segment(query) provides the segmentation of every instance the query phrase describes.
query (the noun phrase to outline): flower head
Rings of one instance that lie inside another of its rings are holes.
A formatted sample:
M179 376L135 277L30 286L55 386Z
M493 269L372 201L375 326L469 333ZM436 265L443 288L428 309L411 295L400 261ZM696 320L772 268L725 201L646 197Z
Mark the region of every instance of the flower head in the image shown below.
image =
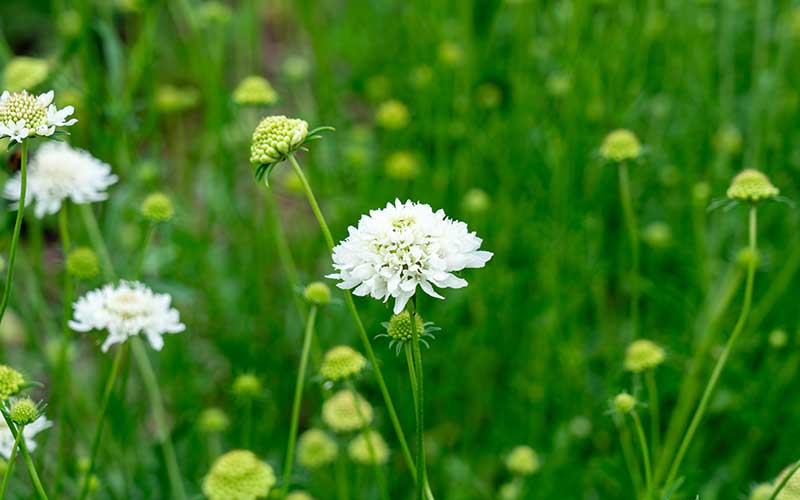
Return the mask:
M381 434L373 430L368 430L358 434L350 443L348 447L348 454L353 461L365 465L383 464L387 462L389 458L389 448Z
M313 282L306 286L304 290L303 296L309 303L320 306L330 304L331 296L331 291L326 283L318 281L317 282Z
M524 445L513 448L506 458L505 462L506 466L511 473L518 476L526 476L534 474L540 468L540 461L537 453L531 447Z
M325 432L319 429L309 429L300 436L298 442L298 463L307 468L312 469L323 467L333 462L336 458L338 454L338 446L334 440Z
M482 214L488 211L491 205L491 199L486 192L479 188L471 188L465 195L462 204L463 209L470 214Z
M12 421L17 424L23 426L33 423L40 415L40 406L35 403L32 399L26 397L17 400L12 403L9 413Z
M727 192L728 198L738 200L753 202L776 197L779 193L779 189L774 186L766 175L759 171L754 169L746 169L735 176Z
M223 410L217 407L211 407L204 410L199 416L197 424L200 431L206 433L217 433L226 431L230 424L230 420Z
M243 79L236 88L233 94L234 102L242 106L266 106L276 103L278 96L268 80L260 76L252 75Z
M45 82L49 72L49 65L47 61L43 59L22 56L11 59L5 67L4 74L4 86L11 91L21 91L24 89L33 89Z
M54 92L52 91L36 96L23 90L12 94L5 90L0 97L0 138L7 137L12 141L21 142L28 137L53 135L57 127L70 126L77 122L77 118L67 119L73 114L74 108L70 105L60 110L53 104Z
M144 217L151 222L155 223L166 222L172 219L174 215L174 207L172 201L166 194L159 192L155 192L147 196L143 201L141 207L141 212Z
M392 154L387 158L385 166L386 172L389 177L399 180L411 180L417 177L420 172L420 167L418 159L414 154L408 151L399 151Z
M66 269L68 274L79 279L86 280L95 278L100 272L99 260L95 252L91 249L87 247L77 247L69 252L66 259Z
M209 472L203 481L202 490L205 496L210 500L253 500L267 497L271 488L276 484L275 474L271 466L263 462L252 452L244 450L235 450L224 454L216 459Z
M28 449L31 452L35 451L37 445L33 438L40 432L53 426L52 422L42 416L33 422L25 426L22 432L23 438ZM5 420L0 418L0 456L9 459L13 448L15 439Z
M465 223L448 219L443 210L433 211L429 205L409 201L402 203L397 199L394 204L390 203L383 210L373 210L361 217L357 228L349 227L349 236L334 248L332 258L336 272L327 276L341 281L337 286L343 289L354 289L353 294L360 296L368 296L385 301L395 298L394 313L400 313L419 287L431 297L443 298L434 288L463 288L468 282L452 273L466 269L483 267L493 253L479 250L482 240L469 231Z
M287 155L294 152L302 145L308 134L308 123L301 119L290 118L282 116L269 116L263 119L253 133L251 149L251 163L260 165L261 164L277 163L286 159Z
M636 398L630 394L626 392L622 392L616 396L613 401L613 406L616 411L621 414L624 415L629 413L633 410L637 403Z
M644 339L640 339L631 343L626 350L624 365L625 369L632 372L642 372L656 367L664 361L665 357L664 350L654 342Z
M253 374L245 373L236 377L233 383L232 389L234 394L239 398L245 400L255 399L261 395L263 390L261 382L257 376Z
M18 371L6 365L2 364L0 367L0 400L4 400L18 393L22 388L25 382L23 375Z
M171 307L171 297L167 294L156 294L151 289L139 282L123 281L117 284L108 284L101 288L89 292L73 304L74 317L69 323L70 328L79 332L88 332L92 330L106 330L108 335L102 345L102 351L107 351L112 345L125 342L128 337L143 334L154 349L159 350L164 346L163 335L178 333L185 330L185 325L180 322L178 311Z
M406 311L401 312L393 315L388 324L387 329L387 334L394 340L401 342L407 342L413 338L413 332L410 312ZM417 334L421 336L425 329L423 320L419 315L415 315L414 319L416 323L415 328Z
M380 126L389 130L398 130L404 128L408 125L410 118L407 106L400 101L392 99L384 102L379 106L376 112L376 121Z
M322 419L330 428L337 432L348 432L360 429L369 424L373 418L373 411L372 407L362 396L358 395L354 396L352 391L346 390L341 390L332 396L323 404L322 413Z
M621 162L637 159L641 153L641 145L635 134L629 130L623 129L619 129L613 131L606 136L600 149L600 155L608 161Z
M357 351L347 346L342 345L332 348L325 354L322 365L320 369L320 373L325 379L335 381L345 379L356 375L362 371L366 365L366 359Z
M111 173L111 166L95 158L86 151L74 149L65 143L49 142L42 145L33 157L28 170L27 185L27 194L30 200L36 203L34 211L36 217L42 218L46 215L57 213L60 209L63 202L70 200L77 205L107 200L107 188L117 182L117 176ZM7 181L4 191L4 197L14 202L11 208L16 208L21 188L21 178L19 173Z

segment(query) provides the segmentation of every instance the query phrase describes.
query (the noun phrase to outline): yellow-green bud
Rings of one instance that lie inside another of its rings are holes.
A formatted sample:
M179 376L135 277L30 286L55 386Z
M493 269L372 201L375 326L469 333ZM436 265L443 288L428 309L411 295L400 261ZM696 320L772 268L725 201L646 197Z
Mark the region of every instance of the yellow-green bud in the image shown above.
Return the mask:
M231 20L233 13L230 7L222 2L212 1L208 1L196 7L200 22L205 26L218 25L222 25L226 24Z
M269 116L263 119L253 132L251 150L251 163L258 165L275 163L285 160L289 154L293 153L303 144L308 134L308 123L304 120L279 116Z
M322 413L322 419L330 428L337 432L351 432L362 428L370 423L373 418L373 411L372 407L363 397L357 394L355 398L351 390L341 390L332 396L323 404Z
M228 416L219 408L215 407L211 407L204 410L199 416L197 425L200 431L206 433L218 433L223 432L228 429L230 422Z
M378 108L376 112L376 122L382 127L389 130L398 130L406 127L410 120L410 115L407 106L399 101L394 99L383 102Z
M384 464L388 461L390 452L387 444L382 436L377 432L373 430L368 430L358 434L350 443L348 447L348 456L355 462L364 465Z
M75 10L66 10L62 13L57 22L58 28L61 33L64 37L69 39L77 37L80 33L82 28L82 21L80 13Z
M754 169L746 169L735 176L727 192L727 196L732 199L752 202L756 202L765 199L773 198L779 194L779 190L774 186L766 175L759 171Z
M7 63L4 72L4 88L11 92L17 92L26 89L33 89L41 85L47 78L49 71L49 66L48 62L42 59L27 57L15 57Z
M97 256L93 250L87 247L78 247L69 252L66 261L66 269L69 275L84 280L89 280L94 278L99 274L100 270L99 261Z
M35 402L29 398L22 398L12 403L10 411L10 416L12 421L17 424L23 426L27 425L35 421L39 415L39 411Z
M648 224L644 229L642 236L643 240L650 246L654 248L664 248L670 245L672 238L672 232L670 227L666 223L659 221Z
M485 213L491 207L491 200L488 194L480 188L471 188L466 193L462 202L463 208L468 213L476 215Z
M660 365L665 360L665 354L663 349L655 343L646 339L640 339L631 343L626 350L624 365L626 370L637 373L652 369Z
M740 152L742 144L742 138L741 133L735 125L729 124L722 126L717 132L714 137L714 146L719 152L730 155L736 154Z
M391 81L386 75L374 75L367 80L365 86L366 94L371 100L376 101L386 99L390 93L391 89Z
M540 461L537 453L529 446L522 445L513 448L506 458L505 463L507 468L513 475L522 476L526 476L531 475L538 471L540 466Z
M0 365L0 400L4 400L18 393L21 389L25 382L23 375L16 370L6 365Z
M627 414L631 412L635 407L637 402L634 396L626 392L624 392L619 394L614 398L613 403L615 410L621 414Z
M546 86L548 93L555 97L563 97L569 93L572 88L572 79L569 74L562 72L555 72L547 76Z
M422 88L426 87L430 84L433 79L433 71L429 66L425 65L421 65L416 67L412 69L410 77L412 85L417 88Z
M311 495L304 491L294 491L287 495L285 500L315 500Z
M336 346L328 351L325 355L320 370L322 377L328 380L336 381L348 378L357 375L363 370L366 365L366 359L357 351L348 346Z
M209 500L253 500L267 497L271 488L275 485L276 479L272 467L262 461L252 452L244 450L235 450L224 454L215 461L208 474L203 480L202 491Z
M777 329L772 331L769 335L769 343L773 348L780 349L786 346L788 342L788 335L786 331L782 329Z
M148 220L154 223L166 222L172 219L174 215L174 208L171 200L165 193L156 192L147 196L142 203L141 210L142 215Z
M242 399L254 399L258 397L262 394L262 385L260 380L254 374L240 374L234 381L232 388L234 395Z
M444 65L453 67L461 64L464 58L464 51L460 45L452 41L443 41L438 48L438 55L439 59Z
M619 129L613 131L606 136L600 149L600 153L602 157L609 161L620 162L637 159L641 153L641 145L636 135L629 130L623 129Z
M317 281L318 282L313 282L306 286L304 290L304 297L309 303L320 306L329 304L331 299L331 291L328 285L323 282Z
M420 172L419 162L416 156L412 153L408 151L401 151L391 154L386 161L386 172L389 177L399 180L410 180L416 178Z
M155 108L162 113L175 113L190 110L198 105L200 98L200 94L196 89L187 87L178 87L171 85L162 85L157 88L155 95Z
M705 205L708 201L709 197L711 193L711 189L708 183L702 181L695 184L692 189L692 197L694 202L698 205Z
M498 491L498 496L499 500L517 500L521 498L521 484L517 481L514 481L503 484Z
M737 255L736 259L738 264L746 268L750 266L750 265L757 266L760 260L760 256L757 250L752 249L748 247L745 247L740 250Z
M268 80L260 76L252 75L243 79L236 88L233 94L234 102L242 106L267 106L275 103L278 99L278 95Z
M289 80L298 81L306 79L310 72L311 68L307 59L298 55L293 55L286 58L283 63L282 68L284 73Z
M315 469L323 467L333 462L336 458L338 454L338 446L334 440L326 433L319 429L309 429L300 436L298 442L298 463L309 469Z
M387 330L388 335L393 339L397 341L404 342L411 340L413 336L411 318L411 314L407 311L403 311L400 313L392 316L389 322ZM424 329L424 323L421 317L417 314L415 316L416 330L417 336L422 336Z

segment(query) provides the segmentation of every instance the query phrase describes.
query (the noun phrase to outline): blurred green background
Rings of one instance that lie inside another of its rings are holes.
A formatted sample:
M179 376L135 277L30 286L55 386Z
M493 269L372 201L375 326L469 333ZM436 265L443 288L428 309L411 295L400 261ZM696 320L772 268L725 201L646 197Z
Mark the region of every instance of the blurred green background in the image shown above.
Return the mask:
M144 267L144 282L174 297L188 331L169 338L154 361L173 427L173 439L190 492L197 493L212 456L196 421L203 409L218 405L232 419L222 449L242 447L245 408L232 396L231 382L239 373L256 373L266 389L255 405L253 451L279 469L284 451L302 327L294 302L299 291L285 274L274 225L283 227L302 285L329 273L330 259L312 214L288 167L277 167L268 190L256 183L248 163L250 134L262 115L285 114L337 129L300 158L338 240L362 213L398 198L423 201L471 225L495 256L485 269L466 272L469 288L447 291L445 302L424 298L421 313L444 330L424 356L431 485L441 499L493 499L509 477L502 459L517 444L534 446L542 458L541 471L526 480L524 499L623 499L634 498L607 401L622 390L639 388L621 364L631 335L628 319L631 262L619 202L616 167L600 160L597 150L607 132L623 126L637 133L647 152L631 169L634 203L643 238L641 335L665 346L669 360L657 373L666 421L697 343L709 329L715 336L702 376L734 323L741 299L741 269L734 258L746 239L745 209L706 211L710 201L723 196L732 176L745 166L764 170L787 197L796 199L800 166L800 3L786 0L459 0L235 1L228 4L187 0L4 0L1 9L0 67L22 54L47 60L47 78L35 90L55 89L59 105L73 104L79 121L68 141L111 164L121 179L106 203L94 205L120 274L131 274L144 226L137 211L143 197L158 189L174 197L176 220L159 232ZM800 257L796 209L771 203L760 210L761 265L757 274L753 314L683 468L686 478L678 499L746 499L753 483L772 478L800 454L800 396L796 281ZM69 427L43 433L36 455L46 482L54 477L59 432L68 432L71 458L64 496L75 487L79 457L86 455L109 359L84 335L73 341L74 394L50 394L53 345L60 336L62 262L55 218L27 218L12 304L17 320L3 324L3 357L45 384L41 397L68 400ZM101 457L97 498L166 498L166 478L137 372L130 370L124 398L117 390ZM377 408L377 425L395 452L387 469L392 498L410 498L411 484L373 377L368 373L358 387ZM406 431L413 435L413 406L404 363L380 338L374 343ZM320 316L312 372L318 367L319 353L339 343L361 347L341 298ZM240 79L252 73L268 78L280 98L275 105L256 109L236 107L231 96ZM370 335L379 334L391 311L376 301L357 300ZM317 423L324 389L312 382L303 400L301 430ZM296 481L320 499L331 498L328 477L299 470ZM378 498L369 470L351 468L355 498ZM30 489L20 474L11 496L29 499ZM80 219L73 213L74 239L88 244ZM14 214L4 218L3 251L7 249ZM13 172L19 158L4 154L3 171ZM776 328L789 334L786 343L769 341ZM391 107L397 99L408 112L407 123Z

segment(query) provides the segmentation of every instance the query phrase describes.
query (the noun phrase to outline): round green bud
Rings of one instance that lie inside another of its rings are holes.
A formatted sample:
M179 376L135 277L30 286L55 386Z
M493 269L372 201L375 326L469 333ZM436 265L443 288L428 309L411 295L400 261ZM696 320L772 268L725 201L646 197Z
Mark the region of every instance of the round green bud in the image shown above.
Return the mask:
M397 341L404 342L411 340L413 336L411 318L411 314L407 311L402 311L402 312L391 317L387 330L388 335L393 339ZM422 319L419 315L415 315L416 331L417 335L420 336L424 333L424 323Z
M738 128L734 125L730 124L725 124L715 134L713 141L715 149L721 153L729 155L733 155L738 153L741 151L742 141L742 135Z
M4 101L0 102L0 123L17 122L24 119L26 128L36 131L39 127L47 124L46 108L39 102L36 95L29 94L25 89L21 91L13 93Z
M210 500L253 500L266 497L276 482L275 474L271 466L263 462L252 452L244 450L235 450L224 454L216 459L203 481L202 488L203 494Z
M619 129L613 131L606 136L600 149L600 153L603 158L609 161L620 162L637 159L641 153L641 145L636 135L629 130L623 129Z
M314 500L314 498L308 493L304 491L298 491L300 490L291 492L287 495L285 500Z
M16 370L6 365L0 365L0 400L4 400L18 393L22 388L25 382L23 375Z
M643 229L642 237L646 244L654 248L665 248L669 246L672 240L672 232L670 227L665 222L657 221L649 224Z
M212 1L208 1L201 4L197 7L198 18L202 25L209 27L215 25L225 25L231 20L233 13L230 7L222 2Z
M498 491L498 496L499 500L517 500L521 498L521 483L514 481L503 484Z
M779 194L779 190L774 186L766 175L761 172L754 169L746 169L735 176L727 192L727 196L731 199L753 202L757 202L764 199L774 198Z
M443 65L453 67L460 65L464 59L464 50L460 45L452 41L443 41L438 48L438 58Z
M165 193L157 192L149 195L145 198L141 206L141 213L146 219L154 223L166 222L172 219L174 215L174 207L170 198Z
M204 410L200 415L197 422L198 427L201 432L210 434L223 432L227 430L230 424L229 418L227 416L221 408L211 407Z
M283 63L282 68L284 74L290 81L301 81L306 79L310 73L311 67L308 59L298 55L291 55L286 58Z
M326 283L318 281L317 282L313 282L306 286L304 290L304 297L309 303L321 306L329 304L331 299L331 290Z
M24 426L32 423L38 418L39 412L36 403L29 398L23 398L13 402L10 411L10 415L13 422L19 425Z
M429 66L425 65L421 65L412 69L410 76L411 81L412 85L418 89L426 87L432 82L433 78L433 70Z
M740 250L737 255L736 260L739 265L746 268L750 266L750 265L757 266L760 260L760 256L757 250L752 249L748 247L745 247Z
M472 188L467 191L464 197L462 204L464 210L469 213L475 215L482 214L488 211L491 205L491 200L488 194L480 188Z
M583 439L587 437L591 434L592 430L592 423L590 419L584 416L575 416L570 422L569 427L570 431L574 436L578 438Z
M247 400L250 399L254 399L260 396L263 390L261 382L254 374L240 374L234 381L232 388L234 395L239 398Z
M274 104L278 99L278 95L268 80L258 75L252 75L243 79L236 88L233 94L233 99L236 104L243 106L266 106Z
M82 29L82 21L80 13L78 11L70 9L63 12L58 19L57 23L58 29L63 36L68 39L74 38L78 36Z
M711 188L707 182L698 182L693 186L692 191L692 197L695 204L700 205L704 205L707 203L711 193Z
M14 57L6 64L4 72L4 88L11 92L17 92L26 89L33 89L44 83L47 78L49 71L49 65L46 60L29 57Z
M327 380L336 381L349 378L358 374L366 367L366 359L357 351L348 346L336 346L327 352L324 357L320 371L321 376Z
M786 346L788 342L788 335L786 331L782 329L777 329L770 332L769 337L769 343L772 347L776 349L780 349Z
M531 475L538 471L540 467L540 461L537 453L529 446L522 445L513 448L506 458L505 463L507 468L513 475L520 476L526 476Z
M308 123L304 120L279 116L269 116L263 119L253 132L251 148L251 163L258 165L275 163L285 160L287 156L301 147L308 134Z
M549 94L555 97L563 97L569 93L572 88L572 79L569 74L562 72L555 72L548 75L545 85Z
M195 108L198 104L200 100L200 94L196 89L188 87L178 87L171 85L161 85L156 90L154 100L154 104L157 111L168 114L186 111Z
M624 392L619 394L614 398L613 403L615 410L621 414L627 414L631 412L635 407L637 402L634 396L626 392Z
M632 372L637 373L652 369L660 365L665 359L665 353L663 349L655 343L646 339L640 339L631 343L626 350L624 364L625 369Z
M348 447L348 456L355 462L364 465L369 465L384 464L388 461L390 453L389 448L383 437L377 432L373 430L368 430L358 434L350 443Z
M354 396L353 392L349 390L341 390L332 396L324 402L322 410L322 420L334 431L343 433L358 430L369 424L373 418L373 408L363 397L357 394Z
M749 500L770 500L774 487L768 483L760 483L762 484L755 485L751 491L749 496Z
M420 174L420 166L417 157L412 153L408 151L399 151L392 154L387 158L385 166L387 175L393 179L405 181L414 179Z
M405 128L408 124L410 120L410 116L409 111L405 104L397 100L392 99L384 102L378 108L375 117L379 126L389 130L397 130Z
M323 467L333 462L338 455L338 445L328 434L319 429L309 429L300 436L298 442L298 463L309 469L315 469Z
M69 252L66 261L66 269L68 274L76 278L84 280L89 280L95 278L100 273L100 267L98 258L95 252L91 249L87 247L78 247Z

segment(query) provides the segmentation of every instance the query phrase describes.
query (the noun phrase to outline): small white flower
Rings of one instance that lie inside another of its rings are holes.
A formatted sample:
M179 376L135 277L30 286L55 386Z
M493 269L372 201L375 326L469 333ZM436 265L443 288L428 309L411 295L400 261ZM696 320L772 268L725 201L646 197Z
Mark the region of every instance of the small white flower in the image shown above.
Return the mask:
M466 269L483 267L492 257L492 252L479 250L482 240L473 232L469 232L465 223L447 218L443 210L433 211L429 205L409 201L403 203L396 199L394 204L390 203L382 210L374 210L360 218L357 228L350 226L348 237L333 249L333 267L338 271L326 277L341 280L337 287L344 289L353 289L354 294L360 296L368 295L385 302L395 297L394 314L401 312L419 287L431 297L442 298L434 288L463 288L468 282L452 273Z
M105 200L107 196L106 189L119 179L111 173L111 167L83 150L74 149L65 143L49 142L42 145L32 159L28 170L27 193L30 202L36 201L35 214L38 218L58 212L63 201L68 199L77 204L82 204ZM7 181L3 195L8 200L18 202L21 188L20 174L18 174ZM19 203L12 203L12 209L16 209Z
M67 106L60 110L53 104L54 94L53 90L35 97L24 90L12 94L5 90L0 97L0 138L9 137L11 141L21 142L26 138L36 136L50 136L54 134L56 127L64 127L74 125L78 120L74 118L69 118L74 112L73 106Z
M28 449L31 453L36 449L37 445L33 438L41 431L52 427L53 423L43 416L32 423L24 427L23 432L23 438ZM10 457L15 440L4 418L0 418L0 455L2 455L7 461Z
M185 325L180 322L178 311L171 307L171 297L167 294L157 294L141 283L124 281L117 284L108 284L99 289L88 292L73 305L74 319L69 322L69 327L78 332L88 332L92 330L107 330L108 334L101 348L105 353L112 345L125 342L128 337L143 334L155 350L160 350L164 343L161 335L179 333L185 330Z

